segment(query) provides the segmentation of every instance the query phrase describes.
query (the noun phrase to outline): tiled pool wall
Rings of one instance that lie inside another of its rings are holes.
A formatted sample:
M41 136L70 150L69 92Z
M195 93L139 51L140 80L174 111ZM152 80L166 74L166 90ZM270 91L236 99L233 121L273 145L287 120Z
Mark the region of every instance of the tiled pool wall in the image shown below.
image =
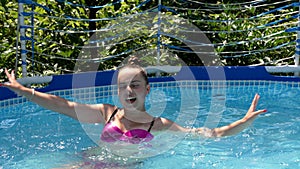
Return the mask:
M300 89L300 82L288 81L278 81L256 80L196 80L183 80L181 81L159 82L154 82L150 83L151 89L165 89L172 88L172 92L177 91L173 89L176 88L179 90L186 88L198 89L202 92L212 92L207 89L213 89L217 92L224 93L230 87L238 87L237 89L229 92L242 92L246 90L255 92L259 87L266 92L272 94L276 90L280 90L288 88L291 89L295 88ZM47 93L59 96L65 98L73 98L73 99L87 102L96 100L100 98L103 98L117 95L117 91L118 89L116 85L106 85L104 86L99 86L82 88L70 89L57 90L48 92ZM13 98L0 101L0 108L12 106L30 101L24 97L20 96L20 97Z

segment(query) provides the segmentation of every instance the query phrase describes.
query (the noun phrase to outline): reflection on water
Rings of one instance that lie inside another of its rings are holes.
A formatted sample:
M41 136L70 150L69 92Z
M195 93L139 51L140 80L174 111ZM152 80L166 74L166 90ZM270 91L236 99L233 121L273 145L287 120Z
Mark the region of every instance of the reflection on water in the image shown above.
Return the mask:
M267 113L262 115L254 122L252 126L240 134L230 137L214 139L206 139L164 132L156 133L153 141L138 145L123 143L116 143L112 144L98 143L103 125L91 125L81 124L74 120L50 111L43 109L32 103L26 103L12 107L0 109L0 152L0 168L71 168L97 167L108 168L170 168L174 169L191 168L291 168L300 168L300 118L299 114L300 110L299 101L300 90L296 88L290 88L283 84L271 84L260 87L255 86L241 87L226 87L226 92L214 93L208 89L199 91L199 98L182 105L180 97L191 98L196 94L189 95L189 90L180 93L177 88L173 93L172 88L163 90L158 94L151 96L154 101L147 103L147 107L155 114L175 121L184 126L193 127L199 127L213 125L221 126L241 118L246 112L255 93L259 93L261 97L258 109L264 108L269 109ZM161 97L169 98L160 102ZM216 121L213 115L218 115Z

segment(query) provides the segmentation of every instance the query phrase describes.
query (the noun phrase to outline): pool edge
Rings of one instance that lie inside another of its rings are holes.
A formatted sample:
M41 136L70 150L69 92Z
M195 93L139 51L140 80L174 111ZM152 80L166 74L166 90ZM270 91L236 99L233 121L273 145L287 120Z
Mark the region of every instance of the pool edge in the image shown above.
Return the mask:
M177 74L173 76L161 77L150 77L149 80L151 82L166 82L170 81L191 80L224 80L228 81L233 80L254 80L277 81L296 82L300 82L300 78L291 76L287 77L281 76L274 76L267 72L265 66L206 66L208 67L200 66L184 66ZM58 90L70 89L90 87L95 86L99 86L112 85L116 84L116 71L100 71L98 72L90 72L74 74L58 75L53 76L53 80L52 80L47 87L36 89L43 92L48 92ZM4 87L0 87L0 101L4 100L18 97L15 93Z

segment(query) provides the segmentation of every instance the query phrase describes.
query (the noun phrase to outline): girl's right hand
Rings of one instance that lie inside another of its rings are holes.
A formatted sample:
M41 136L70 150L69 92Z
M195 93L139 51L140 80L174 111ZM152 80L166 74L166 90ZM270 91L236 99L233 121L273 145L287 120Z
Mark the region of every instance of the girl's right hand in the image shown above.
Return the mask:
M6 68L5 71L5 72L9 82L1 83L1 86L4 86L8 88L17 93L20 89L21 90L24 86L19 83L16 79L15 77L14 70L10 71L12 72L10 74L9 72Z

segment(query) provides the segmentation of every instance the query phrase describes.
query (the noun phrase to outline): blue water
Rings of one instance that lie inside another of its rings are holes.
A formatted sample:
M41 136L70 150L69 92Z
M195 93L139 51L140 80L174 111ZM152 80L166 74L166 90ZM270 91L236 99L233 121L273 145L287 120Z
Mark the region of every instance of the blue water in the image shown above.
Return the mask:
M144 148L141 154L144 158L138 158L138 154L133 158L123 155L115 155L114 150L108 151L94 141L99 137L102 125L81 124L72 119L44 109L30 102L0 109L0 152L0 168L52 168L78 166L88 161L92 165L96 165L99 161L107 163L102 168L114 168L116 163L119 168L171 168L175 169L192 168L234 168L250 169L273 168L300 168L300 162L300 89L288 87L284 84L269 84L261 86L248 86L228 87L217 89L182 89L178 88L152 89L146 105L148 110L156 116L160 115L173 120L182 125L191 127L212 126L221 126L242 118L249 106L255 93L259 93L261 98L257 109L267 108L268 112L259 116L251 127L239 134L231 137L212 139L205 139L195 136L179 136L165 135L157 132L157 138L150 149ZM99 99L94 102L102 102L119 104L115 97ZM86 152L94 152L87 155L82 155ZM70 95L67 99L73 99Z

